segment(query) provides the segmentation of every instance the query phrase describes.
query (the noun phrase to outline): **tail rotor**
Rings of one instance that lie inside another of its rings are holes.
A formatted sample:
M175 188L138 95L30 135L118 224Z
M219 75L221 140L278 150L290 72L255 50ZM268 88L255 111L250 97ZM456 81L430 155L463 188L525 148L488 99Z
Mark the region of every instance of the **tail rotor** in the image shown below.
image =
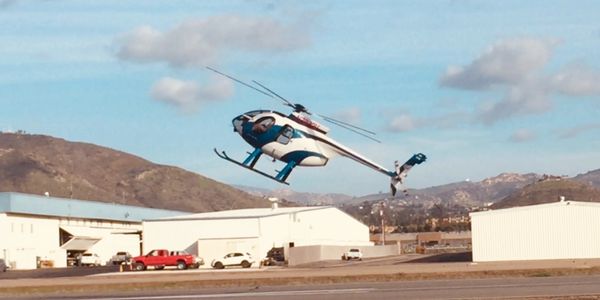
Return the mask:
M401 166L398 161L395 161L395 171L393 176L391 176L391 182L390 186L392 195L394 197L397 191L403 188L403 181L405 177L406 179L407 174L413 166L420 164L426 161L427 157L423 153L414 154L410 159L403 164ZM405 193L406 193L406 189L403 189Z

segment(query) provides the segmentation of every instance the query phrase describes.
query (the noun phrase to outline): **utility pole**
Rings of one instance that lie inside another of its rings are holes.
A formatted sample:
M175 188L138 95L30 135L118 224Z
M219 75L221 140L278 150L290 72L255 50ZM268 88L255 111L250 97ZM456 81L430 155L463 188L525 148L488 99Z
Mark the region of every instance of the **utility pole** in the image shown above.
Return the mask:
M381 222L381 235L382 245L385 245L385 226L383 210L383 205L380 210Z

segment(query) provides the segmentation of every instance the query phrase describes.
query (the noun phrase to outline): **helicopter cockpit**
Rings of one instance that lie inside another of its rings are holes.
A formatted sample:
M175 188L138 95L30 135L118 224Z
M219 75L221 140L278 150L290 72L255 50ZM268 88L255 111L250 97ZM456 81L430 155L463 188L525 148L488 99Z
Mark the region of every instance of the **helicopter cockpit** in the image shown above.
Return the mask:
M286 117L285 115L279 112L274 111L270 110L253 110L238 116L232 120L235 132L242 133L243 124L253 119L257 116L265 113L274 114L278 115L282 117ZM266 117L264 118L259 118L255 123L252 128L252 132L257 133L263 133L267 131L275 122L275 118L271 117Z

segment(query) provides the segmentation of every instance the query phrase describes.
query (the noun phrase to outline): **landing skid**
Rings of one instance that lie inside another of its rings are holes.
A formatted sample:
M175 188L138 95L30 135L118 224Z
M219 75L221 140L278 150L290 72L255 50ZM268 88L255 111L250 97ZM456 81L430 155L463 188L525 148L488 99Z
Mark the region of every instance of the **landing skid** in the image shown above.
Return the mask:
M284 180L279 179L271 175L261 171L253 168L253 167L246 165L238 161L231 158L227 155L225 151L223 151L219 152L216 148L214 148L214 152L221 158L228 161L240 166L264 176L276 181L284 184L289 185L289 183Z

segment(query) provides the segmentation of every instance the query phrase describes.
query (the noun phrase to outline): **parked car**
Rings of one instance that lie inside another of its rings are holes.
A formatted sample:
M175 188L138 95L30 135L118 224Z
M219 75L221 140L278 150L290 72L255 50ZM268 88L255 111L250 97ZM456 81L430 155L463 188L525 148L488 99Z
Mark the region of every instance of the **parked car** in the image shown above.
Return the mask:
M99 266L103 263L102 262L100 258L97 254L93 253L83 253L80 258L79 263L82 266Z
M167 266L175 266L181 270L189 268L198 268L204 261L195 256L183 251L169 251L165 249L156 249L151 251L147 254L142 256L137 256L130 259L136 271L146 270L150 266L151 266L158 270L163 269Z
M204 265L204 261L203 258L199 257L189 253L188 252L183 250L178 250L180 251L171 251L170 254L171 256L184 255L191 255L195 257L196 261L196 265L192 266L194 268L199 268L199 266Z
M349 260L353 259L362 260L362 254L360 250L358 249L350 249L350 250L346 252L342 255L342 259L345 260Z
M0 272L6 272L6 271L8 268L4 259L0 259Z
M261 261L262 265L266 266L283 265L285 264L285 259L283 246L278 248L275 247L273 248L267 252L267 257Z
M233 253L229 253L220 259L216 259L212 261L211 266L216 269L222 269L228 266L240 266L244 268L249 268L255 261L249 253L244 253L237 252Z
M130 253L122 251L120 251L113 255L111 259L113 265L117 265L125 263L127 263L131 258L132 257Z

